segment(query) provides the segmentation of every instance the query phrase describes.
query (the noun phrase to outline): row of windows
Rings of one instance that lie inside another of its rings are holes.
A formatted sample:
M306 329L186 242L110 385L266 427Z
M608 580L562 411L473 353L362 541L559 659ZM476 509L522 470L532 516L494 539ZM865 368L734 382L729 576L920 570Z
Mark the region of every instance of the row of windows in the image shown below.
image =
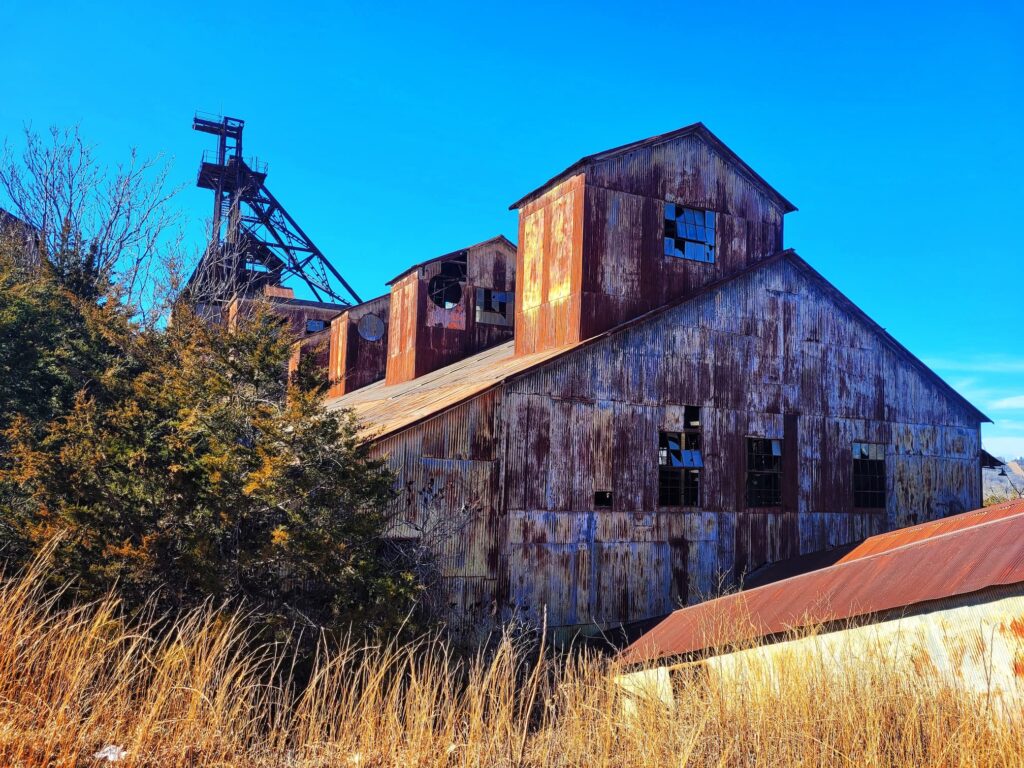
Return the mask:
M684 412L684 426L682 431L663 431L659 433L659 507L699 507L703 462L701 451L702 441L699 408L688 406ZM753 508L782 506L783 440L758 437L747 437L746 506ZM879 444L854 442L852 456L853 496L854 507L861 509L885 509L886 502L885 447ZM604 506L611 506L610 492Z

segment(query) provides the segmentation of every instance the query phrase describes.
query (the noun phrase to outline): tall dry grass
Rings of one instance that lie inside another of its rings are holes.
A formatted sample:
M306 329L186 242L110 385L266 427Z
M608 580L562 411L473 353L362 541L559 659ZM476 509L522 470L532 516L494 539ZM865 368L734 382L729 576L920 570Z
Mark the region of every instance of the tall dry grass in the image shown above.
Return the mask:
M676 708L641 698L627 714L611 678L617 671L611 661L587 653L544 659L507 638L488 656L458 661L441 640L361 648L353 643L322 654L302 691L289 684L288 650L253 645L243 620L207 610L184 617L168 632L157 632L155 620L123 621L114 600L74 609L60 609L36 573L0 584L0 766L97 766L93 753L110 744L128 751L119 765L146 766L755 766L1024 766L1024 732L1012 719L994 717L972 697L941 688L935 681L859 665L834 677L812 664L794 665L774 680L718 687L697 676L678 682Z

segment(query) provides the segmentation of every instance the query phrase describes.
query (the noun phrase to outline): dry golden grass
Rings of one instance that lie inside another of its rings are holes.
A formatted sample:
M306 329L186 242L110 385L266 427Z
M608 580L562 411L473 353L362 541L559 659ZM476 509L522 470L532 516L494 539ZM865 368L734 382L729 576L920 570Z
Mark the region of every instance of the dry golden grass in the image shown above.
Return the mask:
M511 640L486 657L459 663L439 640L404 647L344 648L320 658L309 685L300 692L270 681L288 678L286 653L251 647L243 622L207 610L182 619L169 634L157 635L151 622L123 623L113 600L74 610L59 610L31 575L0 585L0 766L98 766L92 755L107 744L127 749L124 766L829 766L1024 766L1024 732L1009 718L993 718L977 700L916 677L861 667L843 671L838 680L808 665L786 670L776 683L718 688L695 678L681 684L674 712L657 701L640 701L634 714L625 714L611 677L617 672L609 660L583 654L537 663Z

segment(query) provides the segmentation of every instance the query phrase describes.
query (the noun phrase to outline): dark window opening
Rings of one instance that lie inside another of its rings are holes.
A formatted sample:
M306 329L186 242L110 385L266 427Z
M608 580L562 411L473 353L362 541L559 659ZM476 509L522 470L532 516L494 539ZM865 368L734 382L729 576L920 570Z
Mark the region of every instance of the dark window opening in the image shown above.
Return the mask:
M691 260L710 263L715 262L716 224L716 216L714 212L688 208L671 203L665 203L664 212L664 255Z
M467 269L466 255L462 255L441 264L439 273L430 279L428 283L428 296L435 305L447 310L453 309L461 301L463 293L463 285L466 281Z
M747 507L763 507L782 506L782 440L774 439L747 437Z
M321 319L307 319L305 325L306 333L316 333L324 330L326 326L326 321Z
M476 322L502 326L511 326L514 302L514 293L494 290L489 288L477 288L476 293Z
M612 508L613 496L611 491L595 491L593 503L595 508Z
M862 509L886 509L886 487L885 446L881 444L854 442L853 447L853 487L854 507Z
M673 432L663 431L659 433L659 507L700 507L701 472L703 465L699 407L687 406L684 412L684 428L682 432Z

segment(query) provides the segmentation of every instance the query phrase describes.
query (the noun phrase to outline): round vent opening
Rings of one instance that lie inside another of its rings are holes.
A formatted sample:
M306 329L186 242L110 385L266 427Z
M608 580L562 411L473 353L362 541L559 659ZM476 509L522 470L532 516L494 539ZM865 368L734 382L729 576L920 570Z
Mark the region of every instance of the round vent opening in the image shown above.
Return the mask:
M383 336L385 331L385 325L382 319L374 314L368 314L361 317L357 324L357 331L362 339L373 342L380 340Z

